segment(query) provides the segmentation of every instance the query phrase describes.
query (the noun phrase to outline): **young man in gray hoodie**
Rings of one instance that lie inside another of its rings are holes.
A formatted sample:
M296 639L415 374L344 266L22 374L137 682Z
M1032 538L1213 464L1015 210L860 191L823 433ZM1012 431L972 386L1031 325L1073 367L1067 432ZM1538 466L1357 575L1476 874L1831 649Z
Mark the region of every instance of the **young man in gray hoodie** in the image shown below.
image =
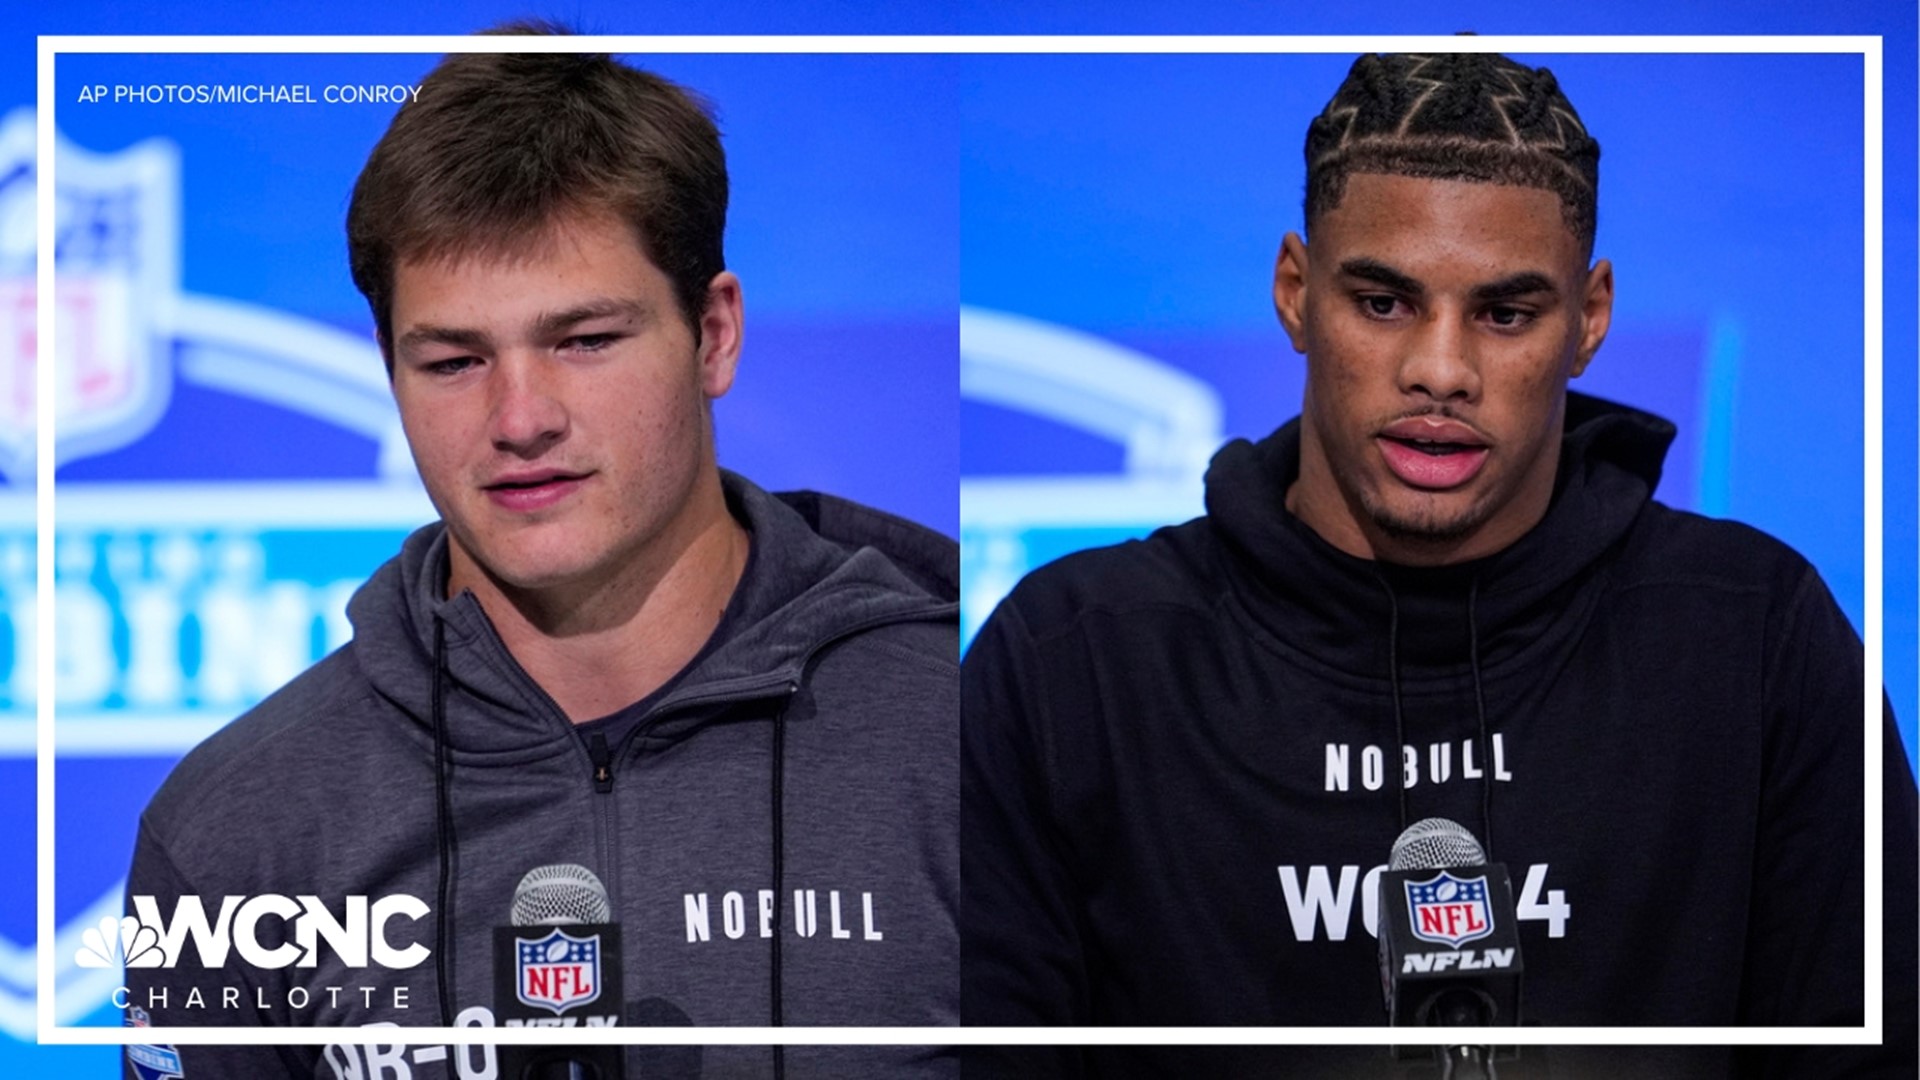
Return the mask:
M357 181L347 222L353 278L370 303L406 435L441 522L417 532L350 602L354 640L189 754L142 815L127 911L155 933L164 966L129 969L127 1022L160 1025L493 1025L533 1009L554 1023L633 1026L957 1023L957 554L953 541L901 519L821 494L772 495L717 467L710 404L730 387L742 341L742 286L722 260L728 172L713 121L682 88L604 56L471 54L448 57L397 115ZM130 1077L487 1077L505 1074L492 1050L337 1047L130 1047ZM709 1047L624 1052L629 1075L952 1075L952 1059L918 1048ZM546 919L618 925L617 936L556 938L539 957L496 942L495 928Z

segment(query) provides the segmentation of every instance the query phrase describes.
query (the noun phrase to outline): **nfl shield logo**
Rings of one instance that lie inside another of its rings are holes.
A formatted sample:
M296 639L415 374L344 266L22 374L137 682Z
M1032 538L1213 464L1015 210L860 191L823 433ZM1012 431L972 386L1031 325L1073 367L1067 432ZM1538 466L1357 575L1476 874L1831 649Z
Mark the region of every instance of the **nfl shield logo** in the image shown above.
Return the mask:
M598 933L582 937L575 937L556 927L551 933L537 940L516 940L516 990L518 999L526 1005L545 1008L558 1015L573 1007L597 1000L601 991L600 937Z
M1412 932L1420 939L1457 948L1464 943L1489 936L1494 930L1487 877L1458 877L1447 871L1441 871L1436 877L1423 882L1405 881Z
M157 423L171 391L172 316L179 294L179 160L174 145L154 138L113 154L95 154L59 138L55 240L57 345L55 405L59 420L58 455L62 462L115 449L140 437ZM31 477L34 452L35 368L44 328L37 325L33 207L38 174L32 109L18 109L0 122L0 469L10 481Z

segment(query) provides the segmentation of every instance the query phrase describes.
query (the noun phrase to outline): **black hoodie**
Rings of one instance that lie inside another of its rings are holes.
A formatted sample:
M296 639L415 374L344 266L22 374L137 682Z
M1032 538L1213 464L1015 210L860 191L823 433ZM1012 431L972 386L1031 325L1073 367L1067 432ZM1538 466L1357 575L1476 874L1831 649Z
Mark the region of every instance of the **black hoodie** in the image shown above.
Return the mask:
M1464 823L1512 873L1526 967L1524 1022L1548 1025L1860 1025L1863 1012L1863 677L1861 644L1813 568L1787 547L1748 527L1674 511L1650 500L1673 426L1646 414L1572 394L1555 494L1544 520L1506 551L1461 565L1420 570L1352 558L1328 544L1284 508L1300 462L1297 420L1261 442L1228 444L1207 473L1207 516L1138 541L1068 557L1025 578L982 630L963 666L963 1021L969 1024L1384 1025L1370 875L1405 824L1434 815ZM1912 777L1888 717L1886 732L1887 1028L1913 1070L1915 799ZM1140 1053L1116 1053L1096 1073L1158 1070ZM1804 1059L1786 1075L1827 1075Z

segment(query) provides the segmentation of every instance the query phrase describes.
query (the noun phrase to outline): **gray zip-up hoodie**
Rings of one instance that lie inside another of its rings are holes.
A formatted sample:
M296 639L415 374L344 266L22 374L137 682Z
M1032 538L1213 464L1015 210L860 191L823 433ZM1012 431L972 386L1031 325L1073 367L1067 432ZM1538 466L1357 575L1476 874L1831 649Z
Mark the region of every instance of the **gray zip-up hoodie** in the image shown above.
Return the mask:
M944 1025L958 1023L957 550L953 541L896 517L813 492L772 496L726 473L728 505L752 534L754 563L729 607L726 632L659 695L617 747L589 744L508 653L471 593L443 600L448 550L441 525L420 529L350 602L355 639L187 755L143 814L129 887L129 913L153 929L170 966L128 968L128 1023L226 1025L494 1024L493 928L509 925L516 884L535 866L573 862L600 877L623 937L619 1025ZM128 1076L166 1077L176 1060L184 1077L460 1078L494 1076L489 1055L431 1048L178 1048L129 1052ZM939 1048L817 1048L685 1047L627 1050L629 1077L876 1076L954 1075L953 1060ZM447 824L437 820L435 708L443 709ZM190 929L198 896L207 933Z

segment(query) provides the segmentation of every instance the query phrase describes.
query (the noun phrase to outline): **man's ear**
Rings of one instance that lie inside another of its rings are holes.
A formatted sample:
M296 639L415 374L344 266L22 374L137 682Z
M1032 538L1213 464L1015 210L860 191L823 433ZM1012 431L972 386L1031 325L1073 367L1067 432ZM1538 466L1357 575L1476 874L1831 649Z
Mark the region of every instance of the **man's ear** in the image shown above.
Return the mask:
M740 280L730 271L723 271L714 277L707 290L706 306L700 321L699 354L701 386L709 400L721 397L728 391L734 378L743 341L743 297Z
M1308 263L1307 243L1296 233L1288 232L1283 239L1276 261L1273 288L1273 299L1276 312L1296 352L1306 354L1306 341L1304 335Z
M1614 291L1612 270L1609 260L1601 259L1589 271L1582 299L1582 317L1581 334L1571 372L1573 378L1581 375L1602 344L1610 327Z

